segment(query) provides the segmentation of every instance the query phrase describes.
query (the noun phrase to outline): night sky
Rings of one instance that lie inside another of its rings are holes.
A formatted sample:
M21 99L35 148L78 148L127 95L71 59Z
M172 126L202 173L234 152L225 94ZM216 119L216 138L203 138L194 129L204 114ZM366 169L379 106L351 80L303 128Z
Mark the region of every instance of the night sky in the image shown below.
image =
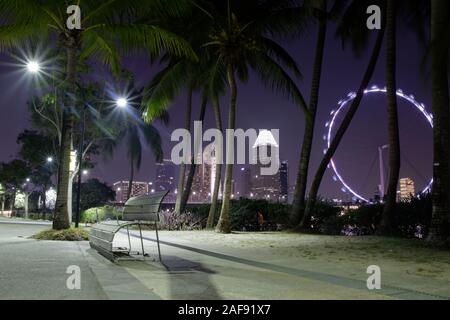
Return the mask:
M294 185L300 152L304 123L301 110L282 97L263 87L256 78L251 77L249 83L239 85L237 127L245 130L249 128L264 129L280 129L280 159L289 161L290 185ZM373 165L378 146L387 144L386 101L385 96L374 96L369 99L365 99L335 158L342 174L351 185L367 197L372 197L378 183L378 162ZM356 60L350 49L344 51L339 41L335 39L333 27L329 28L315 139L310 175L313 175L320 161L325 144L322 139L331 110L336 109L337 102L358 87L367 64L368 54ZM0 161L5 162L16 157L17 151L16 138L19 132L30 127L26 104L31 92L25 82L19 80L21 75L10 65L11 59L5 56L0 56L0 155ZM417 189L425 186L430 178L432 170L432 131L420 113L407 104L399 102L402 150L403 155L401 177L411 177L416 181ZM399 30L398 59L398 85L405 93L412 94L431 111L431 94L429 77L419 68L424 54L419 48L415 36L407 31ZM304 76L303 81L299 85L308 101L315 46L315 31L311 35L292 41L283 41L284 45L296 59ZM105 162L101 158L97 159L97 167L89 175L111 183L128 178L129 166L123 146L111 161ZM185 103L185 96L180 96L170 109L171 122L167 128L157 123L164 140L165 157L169 159L171 147L170 135L173 130L183 126ZM133 71L140 85L150 80L157 70L142 57L138 59L125 58L125 67ZM331 172L326 173L320 193L327 198L350 199L340 192L341 186L333 182ZM141 171L136 175L136 180L149 181L154 180L154 158L148 149L144 157ZM372 83L384 87L384 56L379 63ZM212 111L208 109L205 129L214 126ZM198 118L200 100L196 96L193 118ZM226 96L222 100L222 113L225 120L228 105Z

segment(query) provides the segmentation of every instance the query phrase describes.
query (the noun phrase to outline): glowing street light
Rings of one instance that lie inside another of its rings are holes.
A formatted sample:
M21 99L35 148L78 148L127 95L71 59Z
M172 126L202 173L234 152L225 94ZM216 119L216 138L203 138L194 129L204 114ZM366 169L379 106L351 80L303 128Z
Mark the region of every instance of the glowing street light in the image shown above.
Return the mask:
M88 171L87 170L83 170L82 174L85 175L89 174L88 173Z
M47 159L47 163L52 163L53 162L53 158L52 157L48 157Z
M128 103L127 99L122 97L123 98L118 98L116 102L117 106L121 108L123 108L127 107Z
M39 63L35 61L29 61L26 66L28 71L33 74L38 74L41 69L41 68Z

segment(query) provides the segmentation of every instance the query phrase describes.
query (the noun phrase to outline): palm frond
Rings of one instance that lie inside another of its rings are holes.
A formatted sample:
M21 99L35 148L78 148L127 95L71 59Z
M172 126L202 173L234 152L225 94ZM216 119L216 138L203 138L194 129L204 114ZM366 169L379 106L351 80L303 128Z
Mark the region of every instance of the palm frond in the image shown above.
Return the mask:
M249 63L256 72L263 84L276 92L278 92L289 99L302 109L305 114L308 114L308 108L305 100L301 92L295 82L283 68L274 60L266 54L262 53L256 53L249 59Z
M146 122L151 122L163 114L178 94L186 87L187 65L186 60L180 60L171 64L156 75L153 80L146 89L143 102L144 108L144 117Z

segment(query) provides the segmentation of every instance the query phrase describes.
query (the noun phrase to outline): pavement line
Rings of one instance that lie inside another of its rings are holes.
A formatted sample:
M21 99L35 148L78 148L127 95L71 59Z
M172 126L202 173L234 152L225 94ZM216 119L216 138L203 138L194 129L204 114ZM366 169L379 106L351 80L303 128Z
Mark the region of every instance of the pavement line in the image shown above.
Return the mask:
M24 221L8 221L0 220L0 224L8 224L25 225L37 225L48 226L53 224L50 222L42 222Z
M162 244L190 251L205 255L224 260L230 261L255 267L268 270L292 275L318 281L349 288L367 291L368 290L365 281L317 272L305 270L286 267L268 263L256 261L206 250L198 248L160 240L159 242ZM399 299L424 300L449 300L450 298L409 289L387 285L383 285L381 290L372 291L376 294L388 296ZM143 236L143 239L155 242L157 241L152 238ZM140 236L130 231L130 235L136 238L140 238Z

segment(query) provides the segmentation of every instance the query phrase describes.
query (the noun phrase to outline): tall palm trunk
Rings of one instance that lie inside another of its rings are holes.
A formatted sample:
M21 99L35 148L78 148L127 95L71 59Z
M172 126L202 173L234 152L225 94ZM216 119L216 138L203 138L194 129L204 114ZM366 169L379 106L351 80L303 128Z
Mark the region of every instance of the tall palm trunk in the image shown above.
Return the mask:
M219 192L221 179L222 164L217 161L215 168L216 176L215 176L213 193L211 199L211 204L206 225L206 229L213 229L214 225L214 220L216 211ZM223 129L222 125L222 121L220 111L220 107L218 97L214 97L212 103L214 114L216 125L216 127L221 133ZM215 150L216 154L217 159L217 150Z
M232 188L233 168L233 164L229 164L228 153L234 144L233 137L229 137L227 134L226 144L227 142L227 153L225 157L226 161L225 182L221 211L218 223L216 227L216 231L222 233L231 233L231 228L229 216L229 211ZM228 129L234 130L236 125L235 121L236 115L236 111L237 93L238 93L236 81L234 68L232 64L228 64L227 69L227 77L228 83L230 90L230 100L228 122Z
M72 143L73 120L71 112L68 108L72 102L74 95L68 98L68 93L65 99L67 102L63 111L62 124L61 141L59 155L59 160L57 188L57 196L55 208L55 212L53 222L53 229L57 230L61 230L70 228L69 216L72 212L68 212L68 206L70 174L71 147ZM66 41L67 61L67 76L66 81L68 92L73 94L75 91L75 86L77 67L78 41L76 34L72 34Z
M177 194L175 207L174 212L179 214L180 212L181 214L181 201L182 199L185 182L186 163L185 165L184 161L180 166L179 172L179 176L177 190ZM192 85L189 89L187 97L187 104L185 118L185 129L189 131L190 131L191 124L192 102L193 93L193 89Z
M294 195L293 204L291 215L291 222L295 227L300 221L305 205L305 200L308 177L309 166L314 135L315 120L318 106L320 86L322 71L324 52L327 30L327 16L326 18L327 5L325 0L320 0L318 6L320 11L318 36L312 81L310 100L309 113L305 115L305 128L303 138L302 148L299 163L299 168L296 181L296 187Z
M435 0L431 2L432 11L431 26L431 38L433 47L432 52L431 72L432 82L432 97L434 120L434 170L433 174L434 178L433 191L433 213L428 240L431 242L438 242L448 240L450 236L450 150L450 127L448 77L447 76L448 64L447 60L448 52L448 48L440 48L437 41L446 41L445 32L447 31L449 18L449 4L448 0Z
M42 198L43 203L42 208L42 219L45 220L47 208L46 205L46 193L47 187L48 186L44 185L44 190L41 196Z
M133 185L134 179L134 173L135 163L134 159L130 159L130 165L131 163L130 170L130 175L128 185L127 196L127 200L131 198Z
M396 20L397 10L395 0L387 0L386 27L386 47L387 51L386 64L387 103L388 124L389 146L389 179L386 197L386 201L383 212L379 233L383 235L391 236L395 234L395 226L393 222L393 216L395 212L398 183L400 172L401 161L400 154L400 142L399 129L398 114L396 72Z
M180 213L183 213L185 211L191 192L193 182L198 165L194 163L197 156L197 154L192 154L191 164L189 168L189 172L185 187L183 193L180 206ZM207 100L204 96L202 103L200 112L199 121L203 122L205 117L206 108ZM202 142L200 136L196 138L198 138L199 139L194 142L195 146L194 150L197 150Z
M321 162L317 171L310 190L305 212L299 228L306 229L310 221L313 210L315 206L320 186L326 170L330 162L345 134L355 114L358 109L364 95L364 93L370 82L376 67L381 50L384 36L384 27L379 31L373 51L367 68L358 91L346 115L336 133L330 146Z
M12 213L14 212L16 199L17 195L17 192L15 188L11 196L11 202L10 206L11 212Z

